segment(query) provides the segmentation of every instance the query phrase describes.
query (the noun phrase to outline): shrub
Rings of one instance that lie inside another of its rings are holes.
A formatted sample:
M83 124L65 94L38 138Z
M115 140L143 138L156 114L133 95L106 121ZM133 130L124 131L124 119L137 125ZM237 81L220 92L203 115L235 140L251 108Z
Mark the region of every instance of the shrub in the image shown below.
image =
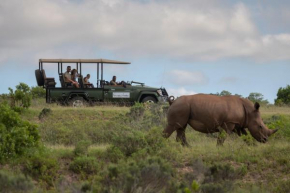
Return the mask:
M30 90L33 99L40 98L45 98L46 96L46 91L43 87L37 86L35 87L31 87L31 92Z
M16 86L16 90L15 91L11 88L9 88L9 95L11 102L11 107L19 107L26 108L30 107L32 98L32 96L30 92L30 89L28 85L24 83L20 83L20 84Z
M32 181L30 178L26 177L22 174L13 175L5 171L0 171L0 182L1 192L30 192L33 190L34 186Z
M105 153L105 155L104 155L106 160L112 162L112 163L116 163L125 158L124 154L122 152L119 148L115 146L110 146L112 147L109 147Z
M144 114L145 110L144 103L135 103L135 105L134 105L130 108L130 112L126 115L130 117L131 117L132 120L137 120L135 119L139 120Z
M47 152L33 152L30 156L29 158L28 156L24 162L23 172L27 175L33 176L32 177L36 180L40 180L44 182L49 186L52 186L54 181L58 176L57 172L59 168L59 165L56 159L57 158L51 157L51 155Z
M290 139L290 118L283 115L274 115L270 118L271 119L266 121L266 122L269 129L277 129L280 130L276 133L274 135L275 138L283 138Z
M7 104L0 104L0 137L1 135L0 142L0 160L7 159L23 155L27 149L38 146L39 141L40 137L36 125L32 124L27 121L23 121L16 112L11 109Z
M174 182L178 180L174 178L175 172L170 164L161 158L157 157L149 157L145 159L137 162L133 160L126 162L121 162L118 164L110 164L106 169L101 175L102 177L97 180L96 184L95 190L97 187L99 192L163 192L177 192L178 187Z
M39 115L38 117L40 121L41 120L45 117L51 114L52 114L52 110L49 108L46 108L42 109L42 110Z
M253 146L257 145L257 141L250 135L242 135L241 138L245 143L246 144L249 146Z
M146 147L147 146L147 142L146 142L144 133L140 131L131 130L127 128L125 128L120 132L119 136L114 136L112 140L112 142L113 146L118 147L124 155L129 156L130 156L134 153Z
M76 156L87 156L88 152L88 149L91 144L89 141L82 140L78 142L74 150L74 152Z
M96 174L99 168L98 165L97 161L94 157L90 157L82 156L83 157L78 157L76 158L71 162L69 167L71 171L75 172L76 173L92 174Z

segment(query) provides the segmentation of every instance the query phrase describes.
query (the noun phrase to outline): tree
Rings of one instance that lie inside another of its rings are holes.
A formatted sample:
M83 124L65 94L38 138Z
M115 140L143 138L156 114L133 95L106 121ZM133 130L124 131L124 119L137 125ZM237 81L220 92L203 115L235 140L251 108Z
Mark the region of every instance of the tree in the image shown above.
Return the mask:
M20 84L16 86L16 90L15 91L11 88L8 88L9 90L10 91L9 96L11 100L11 107L17 107L28 108L31 104L32 97L31 93L30 88L27 84L23 83L20 83Z
M263 94L255 92L253 92L249 94L248 99L252 101L253 102L257 102L265 105L270 103L267 101L269 100L264 100L264 98Z
M225 90L221 91L222 92L218 95L221 96L225 96L232 95L232 93L228 91Z
M275 99L275 105L290 104L290 85L288 85L284 88L280 87L277 93L277 99Z

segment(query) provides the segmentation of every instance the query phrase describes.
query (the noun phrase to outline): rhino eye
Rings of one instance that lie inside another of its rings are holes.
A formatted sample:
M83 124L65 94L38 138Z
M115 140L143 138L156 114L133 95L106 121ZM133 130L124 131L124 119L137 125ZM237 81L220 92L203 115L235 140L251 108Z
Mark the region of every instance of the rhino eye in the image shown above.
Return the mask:
M260 124L259 128L262 129L262 126Z

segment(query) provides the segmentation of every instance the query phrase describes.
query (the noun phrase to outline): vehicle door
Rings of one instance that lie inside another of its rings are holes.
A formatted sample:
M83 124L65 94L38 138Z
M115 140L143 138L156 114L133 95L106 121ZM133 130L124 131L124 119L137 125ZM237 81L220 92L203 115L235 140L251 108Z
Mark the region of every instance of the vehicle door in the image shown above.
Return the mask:
M105 101L116 102L134 102L135 97L135 93L132 87L133 86L127 86L125 87L121 85L114 86L112 85L105 85L104 88L104 97Z

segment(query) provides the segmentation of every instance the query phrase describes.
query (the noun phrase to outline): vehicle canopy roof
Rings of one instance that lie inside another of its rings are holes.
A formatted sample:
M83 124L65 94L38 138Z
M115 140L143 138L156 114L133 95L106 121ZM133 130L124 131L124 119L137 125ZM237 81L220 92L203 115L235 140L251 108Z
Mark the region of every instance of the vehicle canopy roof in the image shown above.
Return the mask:
M112 64L130 64L130 62L126 62L114 60L102 59L39 59L39 62L42 63L95 63Z

